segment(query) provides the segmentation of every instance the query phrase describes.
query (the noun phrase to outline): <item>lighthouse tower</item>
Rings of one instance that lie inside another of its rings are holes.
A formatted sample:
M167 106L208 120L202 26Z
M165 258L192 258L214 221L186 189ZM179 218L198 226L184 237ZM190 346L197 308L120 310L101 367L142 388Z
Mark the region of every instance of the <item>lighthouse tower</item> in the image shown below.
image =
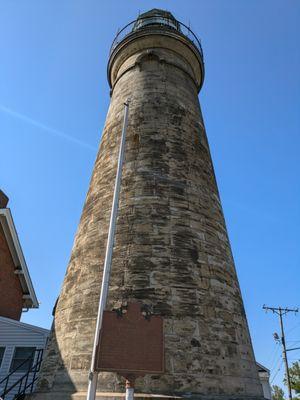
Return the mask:
M190 29L175 19L170 12L154 9L139 16L137 20L123 29L113 43L108 62L108 79L111 90L111 101L90 185L55 314L51 337L35 394L29 398L39 400L84 400L86 396L104 259L122 127L124 103L130 97L130 104L122 184L112 263L112 271L107 309L112 309L121 302L136 301L151 306L154 312L164 317L165 362L166 374L141 377L136 382L136 392L149 399L151 395L200 399L262 399L262 394L245 313L221 205L198 97L204 78L204 66L201 45ZM124 391L124 380L115 373L101 373L96 398L121 398Z

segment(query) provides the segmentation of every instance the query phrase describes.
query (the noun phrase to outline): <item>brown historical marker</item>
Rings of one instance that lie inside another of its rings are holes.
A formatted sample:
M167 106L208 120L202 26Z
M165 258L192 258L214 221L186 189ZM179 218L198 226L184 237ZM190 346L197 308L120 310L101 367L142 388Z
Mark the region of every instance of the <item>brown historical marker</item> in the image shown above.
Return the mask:
M114 311L104 311L103 323L101 331L96 364L95 369L98 371L109 371L118 373L126 378L134 376L136 377L148 374L162 374L164 371L164 350L163 327L163 321L162 317L153 315L143 315L142 311L141 304L131 302L121 315Z

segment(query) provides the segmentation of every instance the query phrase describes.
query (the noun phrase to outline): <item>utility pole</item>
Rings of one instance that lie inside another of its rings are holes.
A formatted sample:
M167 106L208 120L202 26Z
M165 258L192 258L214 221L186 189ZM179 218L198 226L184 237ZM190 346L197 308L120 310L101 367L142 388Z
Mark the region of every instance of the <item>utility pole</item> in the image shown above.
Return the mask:
M284 360L287 379L287 383L289 396L289 400L292 400L291 382L290 378L288 361L287 356L287 351L291 350L295 350L293 349L286 349L285 335L284 330L283 321L282 316L290 312L294 312L296 313L299 311L298 308L294 309L283 308L279 307L278 308L274 307L268 307L264 305L263 309L267 311L271 311L279 316L281 332L281 340L283 351L283 360Z

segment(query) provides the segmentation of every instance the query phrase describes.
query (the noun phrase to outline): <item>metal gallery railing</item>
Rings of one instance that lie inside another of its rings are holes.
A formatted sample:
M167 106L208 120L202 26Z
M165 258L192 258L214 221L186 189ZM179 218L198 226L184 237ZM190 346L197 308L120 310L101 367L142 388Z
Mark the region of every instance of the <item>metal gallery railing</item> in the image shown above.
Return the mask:
M121 41L126 38L132 36L139 31L146 31L152 29L153 27L162 29L166 29L174 31L178 34L183 36L189 40L196 47L199 52L203 61L203 52L200 40L197 37L189 27L183 23L174 19L160 15L152 15L145 17L138 17L136 20L132 21L120 30L118 32L111 46L110 51L110 55Z

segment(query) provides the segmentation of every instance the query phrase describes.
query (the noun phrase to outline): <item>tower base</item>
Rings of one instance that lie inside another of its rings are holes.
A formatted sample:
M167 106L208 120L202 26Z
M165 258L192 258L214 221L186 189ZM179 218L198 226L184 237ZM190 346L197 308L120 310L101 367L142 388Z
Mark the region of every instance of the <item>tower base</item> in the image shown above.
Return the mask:
M135 393L134 397L139 400L178 400L182 399L195 400L265 400L264 397L251 396L225 395L206 395L194 394L190 393L178 395L153 394L141 393ZM52 392L53 393L35 393L26 396L26 400L86 400L86 392L80 392L76 393L64 392L56 393ZM97 392L95 400L120 400L125 398L125 393L109 392Z

